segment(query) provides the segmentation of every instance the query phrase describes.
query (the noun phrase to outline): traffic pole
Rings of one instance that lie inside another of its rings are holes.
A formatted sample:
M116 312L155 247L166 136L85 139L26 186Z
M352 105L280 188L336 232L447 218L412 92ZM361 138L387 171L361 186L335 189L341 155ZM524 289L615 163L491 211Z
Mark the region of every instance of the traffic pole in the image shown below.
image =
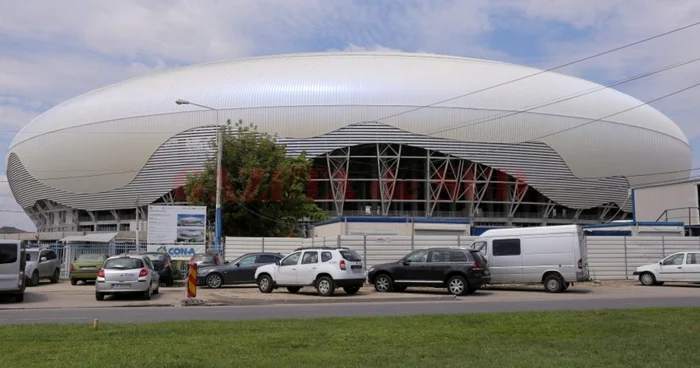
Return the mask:
M189 266L188 282L187 287L187 298L191 299L196 297L197 275L197 264L192 262Z

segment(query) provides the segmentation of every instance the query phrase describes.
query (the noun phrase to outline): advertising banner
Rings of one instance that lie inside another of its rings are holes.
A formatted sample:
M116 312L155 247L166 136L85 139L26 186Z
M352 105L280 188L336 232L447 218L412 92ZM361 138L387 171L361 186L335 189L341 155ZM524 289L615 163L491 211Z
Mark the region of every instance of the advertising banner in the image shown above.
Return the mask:
M190 246L206 243L206 206L176 206L150 205L148 209L147 243L152 244L180 244Z
M194 254L201 253L205 252L205 244L186 244L182 243L184 244L169 245L147 244L147 251L150 252L168 253L173 260L189 260Z

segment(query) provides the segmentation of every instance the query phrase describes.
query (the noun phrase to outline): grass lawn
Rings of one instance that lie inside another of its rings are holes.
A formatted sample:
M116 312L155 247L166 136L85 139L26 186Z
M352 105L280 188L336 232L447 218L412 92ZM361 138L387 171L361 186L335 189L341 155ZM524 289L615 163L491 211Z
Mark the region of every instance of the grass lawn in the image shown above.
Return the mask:
M1 354L0 367L100 367L170 367L354 367L568 367L678 367L697 366L700 353L700 307L636 310L494 314L376 318L360 318L231 322L186 322L143 324L102 324L94 331L91 325L24 325L0 327Z

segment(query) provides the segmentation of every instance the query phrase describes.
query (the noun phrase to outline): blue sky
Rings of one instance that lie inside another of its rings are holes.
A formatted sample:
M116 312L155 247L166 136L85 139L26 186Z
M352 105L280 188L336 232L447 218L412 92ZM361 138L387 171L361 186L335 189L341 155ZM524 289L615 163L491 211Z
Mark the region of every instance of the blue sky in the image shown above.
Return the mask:
M700 2L693 0L660 1L640 0L575 1L571 0L474 0L330 1L326 0L136 1L45 0L25 1L0 0L0 149L4 152L17 131L40 113L65 100L93 89L131 77L168 68L203 62L269 54L337 50L398 50L408 52L426 52L491 59L549 68L700 20ZM680 33L558 70L563 73L586 78L604 84L663 66L700 57L700 26ZM657 97L700 81L700 62L617 87L643 101ZM697 121L700 92L694 90L653 105L671 118L685 131L693 146L695 166L700 166L700 125ZM14 226L33 230L33 225L14 201L3 175L0 181L0 226Z

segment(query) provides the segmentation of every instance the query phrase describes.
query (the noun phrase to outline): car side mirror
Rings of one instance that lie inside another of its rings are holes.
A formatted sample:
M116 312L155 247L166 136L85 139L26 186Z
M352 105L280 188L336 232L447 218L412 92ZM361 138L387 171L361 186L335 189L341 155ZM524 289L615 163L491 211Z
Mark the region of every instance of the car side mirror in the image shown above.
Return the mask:
M659 265L663 265L663 261L661 261L660 260Z
M279 266L280 265L280 261L278 259L276 262L275 260L275 265Z
M409 260L405 260L401 263L404 263L402 264L406 266L410 265L411 261Z
M240 263L235 263L236 268L237 267L240 267Z
M47 260L47 258L45 257L41 257L40 260L40 262L46 262Z
M229 261L225 261L224 264L228 264L231 262Z

